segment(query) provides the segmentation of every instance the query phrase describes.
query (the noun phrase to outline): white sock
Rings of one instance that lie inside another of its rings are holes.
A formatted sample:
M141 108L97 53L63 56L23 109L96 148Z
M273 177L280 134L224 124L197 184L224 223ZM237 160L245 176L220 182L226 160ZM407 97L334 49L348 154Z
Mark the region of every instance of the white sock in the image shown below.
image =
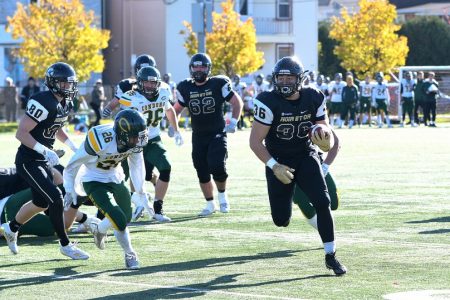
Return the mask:
M111 222L110 221L106 216L98 225L98 229L100 233L107 233L107 232L112 226Z
M226 203L228 202L228 198L225 190L223 193L219 192L218 195L219 203Z
M331 254L335 252L336 250L336 248L335 241L331 241L333 242L328 242L324 243L324 249L326 254Z
M133 247L132 249L130 237L129 230L128 228L124 228L126 229L123 231L114 230L114 234L118 242L125 252L125 253L129 253L134 252Z
M210 200L212 201L207 201L207 209L211 211L216 209L216 207L214 201L215 200Z
M378 125L382 125L381 116L382 115L378 115L377 117L377 121Z
M367 115L363 115L362 122L362 124L365 124L367 121L368 120L368 116Z
M317 230L318 230L317 221L317 215L314 215L312 218L308 219L307 220L307 221L311 226Z
M386 115L385 118L386 122L388 126L391 125L390 119L388 115Z

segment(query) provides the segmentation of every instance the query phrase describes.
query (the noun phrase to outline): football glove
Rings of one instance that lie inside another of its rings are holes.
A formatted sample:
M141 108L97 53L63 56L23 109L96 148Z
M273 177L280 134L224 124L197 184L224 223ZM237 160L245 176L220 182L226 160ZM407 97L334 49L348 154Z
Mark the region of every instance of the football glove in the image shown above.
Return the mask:
M232 118L231 117L230 122L225 128L225 132L230 133L235 133L236 130L237 120L238 119Z
M282 164L276 163L273 167L272 169L276 178L285 184L290 184L294 178L293 172L295 171L294 169L290 168L287 166Z
M328 173L329 169L329 165L324 163L320 166L322 167L322 171L325 178L326 177Z
M105 119L110 117L112 113L111 109L109 107L105 107L103 111L102 112L102 118L104 118Z
M168 131L168 136L172 138L173 136L174 138L175 132L174 128L170 125L169 124Z
M66 192L64 196L64 208L66 211L70 208L71 204L77 205L77 196L74 190L70 189L66 189Z
M179 131L175 131L174 134L175 143L177 146L181 146L183 145L184 141Z

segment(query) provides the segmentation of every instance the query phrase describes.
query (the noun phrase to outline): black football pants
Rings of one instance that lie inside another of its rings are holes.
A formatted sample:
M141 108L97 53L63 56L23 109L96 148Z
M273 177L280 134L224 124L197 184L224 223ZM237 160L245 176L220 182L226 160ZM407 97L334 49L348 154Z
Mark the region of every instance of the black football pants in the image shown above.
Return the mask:
M197 173L200 183L207 183L211 180L210 174L212 174L214 181L223 182L227 179L228 175L226 171L227 147L227 138L226 133L216 133L218 134L200 135L192 134L192 155L193 163Z
M63 196L62 192L53 182L53 178L52 171L45 161L38 161L34 160L25 162L19 162L16 160L17 173L30 185L32 192L33 198L32 202L37 206L43 208L48 208L50 221L51 221L62 246L68 245L69 241L64 225L63 208Z
M311 203L316 210L317 216L318 230L323 243L334 241L334 225L330 207L330 197L328 191L321 169L319 156L315 153L309 154L300 154L303 156L294 160L284 160L281 158L277 158L278 162L289 166L295 170L293 183L288 184L284 184L276 178L273 172L270 168L266 167L266 176L268 188L269 199L271 208L272 218L276 226L288 226L292 213L292 201L295 183L297 183L302 190L308 197L311 201Z

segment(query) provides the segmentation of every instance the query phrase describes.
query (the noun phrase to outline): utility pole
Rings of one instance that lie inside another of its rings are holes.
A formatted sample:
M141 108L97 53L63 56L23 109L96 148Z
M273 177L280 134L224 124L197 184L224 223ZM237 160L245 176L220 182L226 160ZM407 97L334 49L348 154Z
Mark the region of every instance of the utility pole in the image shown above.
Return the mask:
M212 2L209 0L197 0L197 3L192 3L192 27L194 32L196 32L198 40L198 52L206 53L206 32L211 32L212 28Z

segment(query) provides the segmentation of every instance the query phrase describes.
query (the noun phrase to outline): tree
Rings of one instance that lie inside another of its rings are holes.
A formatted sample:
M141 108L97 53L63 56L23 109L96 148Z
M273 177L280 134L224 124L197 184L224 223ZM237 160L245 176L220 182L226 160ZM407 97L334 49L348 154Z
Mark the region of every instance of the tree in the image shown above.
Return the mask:
M388 73L392 68L404 65L408 50L407 41L406 37L396 35L401 26L395 24L396 12L394 5L389 4L388 0L361 0L359 3L360 11L350 16L347 11L343 10L341 14L341 19L333 17L331 27L330 36L339 42L334 51L337 56L342 60L342 65L345 69L354 71L357 77L361 78L367 74L372 74L378 71L382 71Z
M329 37L330 27L330 22L319 22L319 35L318 33L319 40L319 73L325 76L332 76L337 73L346 71L340 66L341 60L335 55L333 51L337 44L337 42Z
M102 72L104 68L104 62L101 50L107 47L110 36L109 31L96 28L93 24L94 18L93 11L85 12L84 7L80 0L42 0L37 4L32 4L24 7L19 1L14 17L8 17L8 30L16 40L20 38L24 40L17 52L18 57L24 60L25 72L35 77L43 77L48 66L56 62L61 61L71 64L74 68L80 81L88 80L91 72Z
M240 15L234 11L234 0L228 0L225 2L221 3L222 9L222 13L213 12L213 25L212 32L206 34L206 46L207 52L213 61L212 74L225 74L230 77L236 74L245 74L253 72L259 69L264 63L263 52L256 50L256 31L251 17L244 22L240 21ZM187 30L179 33L186 35L184 46L187 50L187 54L190 56L196 53L198 43L196 35L192 30L191 24L185 21L184 24Z
M429 65L450 65L450 58L449 54L450 44L450 26L440 18L436 16L418 16L409 20L403 24L399 34L406 36L408 40L408 45L410 50L406 61L406 65L418 66Z

